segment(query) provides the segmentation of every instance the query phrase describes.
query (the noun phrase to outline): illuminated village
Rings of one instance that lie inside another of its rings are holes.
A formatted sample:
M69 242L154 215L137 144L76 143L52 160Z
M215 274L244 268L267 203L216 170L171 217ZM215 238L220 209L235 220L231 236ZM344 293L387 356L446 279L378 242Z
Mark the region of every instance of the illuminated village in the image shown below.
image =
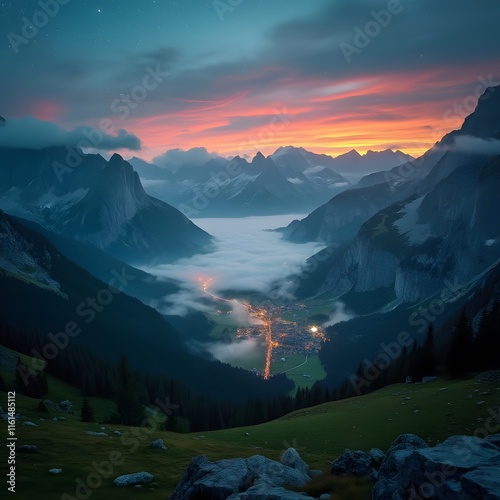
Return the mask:
M311 324L306 320L307 314L297 315L297 311L301 309L306 310L305 304L275 304L268 300L258 307L235 299L227 299L213 294L209 289L213 278L198 278L203 292L209 295L216 301L241 304L246 310L251 318L259 320L252 326L238 326L235 331L234 340L242 340L250 338L265 339L267 348L265 368L262 374L266 380L271 374L271 365L276 358L294 355L302 355L306 356L318 353L322 343L327 341L323 327ZM224 314L221 310L217 314ZM226 314L232 314L228 310Z

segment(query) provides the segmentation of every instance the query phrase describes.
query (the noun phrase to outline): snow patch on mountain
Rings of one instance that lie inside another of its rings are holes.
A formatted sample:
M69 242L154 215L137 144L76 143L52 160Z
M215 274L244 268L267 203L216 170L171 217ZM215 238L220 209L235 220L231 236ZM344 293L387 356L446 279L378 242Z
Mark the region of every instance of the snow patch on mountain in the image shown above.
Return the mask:
M429 224L423 223L425 224L419 223L419 215L418 210L425 196L422 196L407 204L399 213L404 215L394 223L399 233L407 237L410 244L420 244L427 240L431 235L431 229Z

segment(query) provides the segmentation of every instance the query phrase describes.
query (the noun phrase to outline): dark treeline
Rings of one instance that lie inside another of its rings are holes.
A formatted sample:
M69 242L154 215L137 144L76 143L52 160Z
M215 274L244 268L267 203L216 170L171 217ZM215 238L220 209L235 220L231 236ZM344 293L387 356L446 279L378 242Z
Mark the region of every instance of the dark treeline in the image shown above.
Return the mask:
M421 346L416 341L409 349L403 348L400 356L388 363L379 357L368 364L360 364L357 372L336 387L327 387L320 380L310 388L298 388L294 396L284 395L272 398L253 398L241 403L220 400L197 393L181 382L171 378L130 370L126 358L122 357L118 366L102 360L97 356L78 346L69 345L47 364L44 371L80 389L83 397L98 396L116 400L117 412L109 418L111 422L139 426L144 419L144 406L155 406L167 413L164 429L177 432L195 432L258 424L277 418L293 411L329 402L369 393L391 384L404 382L409 376L414 381L420 381L424 377L438 376L465 377L477 372L500 368L500 302L495 302L491 308L483 313L475 334L464 310L455 321L444 327L436 334L431 323ZM31 355L33 348L41 349L42 339L38 334L13 329L5 326L0 329L0 343L22 353ZM42 398L48 393L45 372L33 371L26 385L26 373L30 371L30 367L23 367L19 359L16 377L16 390L32 397ZM435 338L447 340L438 343Z
M252 398L242 403L213 398L195 392L182 382L173 378L131 370L124 356L118 366L103 360L93 353L77 345L69 344L66 348L59 350L56 357L48 361L44 369L40 370L44 362L35 362L33 366L28 366L19 359L16 371L16 390L20 393L39 399L47 396L48 388L45 372L79 389L84 397L102 397L115 400L117 408L115 415L110 415L110 421L130 425L140 425L144 420L143 406L157 407L168 415L165 425L166 430L182 432L190 432L213 430L261 423L284 415L294 410L295 406L294 397L280 396L272 398ZM26 355L33 356L34 351L41 352L45 339L37 333L25 331L6 325L0 325L0 344Z
M391 384L409 381L421 381L423 377L446 376L453 378L465 378L474 373L500 368L500 302L496 301L482 315L475 332L464 308L455 320L443 326L437 334L432 324L429 325L424 341L420 344L416 340L408 350L405 346L398 357L389 361L383 354L368 362L360 363L356 373L346 379L334 392L332 399L340 399L368 393ZM316 391L321 395L321 390Z

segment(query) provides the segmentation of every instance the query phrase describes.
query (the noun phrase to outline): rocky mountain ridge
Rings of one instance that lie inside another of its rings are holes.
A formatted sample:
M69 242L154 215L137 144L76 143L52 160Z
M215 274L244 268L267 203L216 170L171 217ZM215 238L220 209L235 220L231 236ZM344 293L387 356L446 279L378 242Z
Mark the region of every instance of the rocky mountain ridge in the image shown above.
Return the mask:
M150 262L156 260L170 260L209 249L211 239L208 234L196 226L177 210L171 206L147 195L142 186L138 175L122 157L115 153L108 162L100 155L85 154L77 149L52 148L41 150L0 149L0 207L11 214L33 220L56 232L77 240L91 244L129 263Z

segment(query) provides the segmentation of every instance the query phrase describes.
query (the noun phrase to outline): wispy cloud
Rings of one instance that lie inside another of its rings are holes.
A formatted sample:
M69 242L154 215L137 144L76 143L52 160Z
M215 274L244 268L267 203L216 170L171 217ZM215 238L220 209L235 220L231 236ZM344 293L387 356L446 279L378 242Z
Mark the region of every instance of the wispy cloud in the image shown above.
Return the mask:
M484 139L477 137L466 135L462 135L455 138L453 147L458 150L470 153L476 153L488 155L496 155L500 154L500 139Z

